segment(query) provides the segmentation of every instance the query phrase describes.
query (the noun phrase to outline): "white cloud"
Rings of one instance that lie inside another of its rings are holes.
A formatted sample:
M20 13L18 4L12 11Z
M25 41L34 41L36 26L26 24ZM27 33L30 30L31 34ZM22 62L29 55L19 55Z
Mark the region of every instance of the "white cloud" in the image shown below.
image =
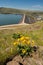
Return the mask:
M42 9L43 7L43 6L39 5L33 5L32 8L37 8Z

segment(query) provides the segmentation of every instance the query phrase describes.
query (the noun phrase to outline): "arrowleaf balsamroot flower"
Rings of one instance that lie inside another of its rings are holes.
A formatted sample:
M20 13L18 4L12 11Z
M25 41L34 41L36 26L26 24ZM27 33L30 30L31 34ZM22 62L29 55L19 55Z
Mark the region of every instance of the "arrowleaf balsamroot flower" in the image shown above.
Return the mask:
M30 39L31 38L27 36L19 35L22 37L17 37L14 43L12 44L17 47L17 50L19 47L18 53L22 55L26 54L27 52L27 54L32 51L32 47L36 45L35 44L34 40ZM16 37L16 36L15 35L15 37ZM29 50L29 51L28 52L28 50Z
M25 54L26 52L26 50L24 49L22 49L22 53Z

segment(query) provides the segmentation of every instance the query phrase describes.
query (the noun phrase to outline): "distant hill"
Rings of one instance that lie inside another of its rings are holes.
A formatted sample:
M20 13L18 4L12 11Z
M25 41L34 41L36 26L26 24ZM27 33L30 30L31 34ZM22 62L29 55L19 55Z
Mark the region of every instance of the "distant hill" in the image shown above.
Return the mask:
M1 7L0 9L0 13L3 14L22 14L27 12L24 10L15 9L11 8L5 8Z
M0 7L0 14L30 14L34 15L39 14L43 14L43 12L37 11L30 11L17 9L9 8Z

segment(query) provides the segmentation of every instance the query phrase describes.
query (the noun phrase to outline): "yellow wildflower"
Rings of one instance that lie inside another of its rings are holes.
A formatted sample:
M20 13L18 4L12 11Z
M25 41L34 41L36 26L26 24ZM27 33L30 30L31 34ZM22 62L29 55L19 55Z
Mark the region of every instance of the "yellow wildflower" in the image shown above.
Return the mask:
M17 42L12 43L15 45L17 45Z
M21 41L25 39L25 37L23 35L20 39Z
M22 49L22 52L23 54L27 52L26 51L25 49Z
M27 44L30 44L32 42L29 40L28 39Z
M25 43L27 41L25 39L21 42Z

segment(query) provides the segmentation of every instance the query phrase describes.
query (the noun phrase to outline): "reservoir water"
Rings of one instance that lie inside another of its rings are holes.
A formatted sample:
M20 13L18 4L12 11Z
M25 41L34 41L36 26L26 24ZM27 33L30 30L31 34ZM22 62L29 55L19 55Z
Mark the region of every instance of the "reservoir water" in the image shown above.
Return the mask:
M12 14L0 14L0 26L5 25L16 24L18 24L20 21L22 17L22 15L18 15Z

